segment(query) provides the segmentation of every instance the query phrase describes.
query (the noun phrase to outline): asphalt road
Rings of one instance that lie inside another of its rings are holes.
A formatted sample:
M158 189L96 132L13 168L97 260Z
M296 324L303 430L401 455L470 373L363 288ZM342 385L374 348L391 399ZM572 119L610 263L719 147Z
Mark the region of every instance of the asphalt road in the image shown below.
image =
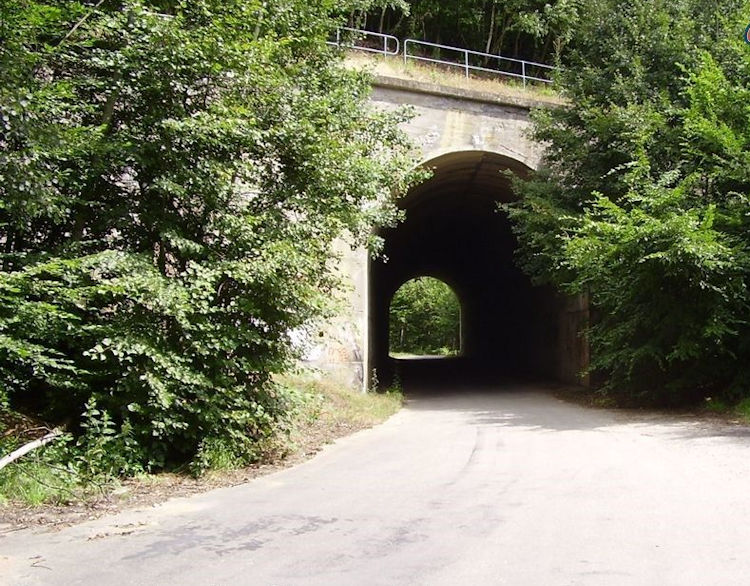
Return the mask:
M0 581L9 584L105 585L110 584L246 584L256 586L326 585L659 585L725 585L750 583L750 432L747 428L587 409L562 402L538 390L505 389L503 393L469 392L417 399L385 424L338 442L307 463L237 487L172 501L160 507L123 514L52 533L15 532L0 539Z

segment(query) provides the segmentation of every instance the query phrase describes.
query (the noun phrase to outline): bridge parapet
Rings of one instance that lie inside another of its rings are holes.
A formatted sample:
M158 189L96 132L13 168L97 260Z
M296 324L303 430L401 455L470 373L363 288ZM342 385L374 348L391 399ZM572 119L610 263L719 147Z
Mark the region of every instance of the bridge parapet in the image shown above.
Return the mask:
M385 109L411 105L416 115L404 128L420 149L425 161L450 152L477 150L495 153L515 159L532 169L537 168L544 148L529 137L530 124L529 111L536 107L549 107L552 102L530 97L501 95L486 91L451 87L437 84L380 75L375 77L372 102Z

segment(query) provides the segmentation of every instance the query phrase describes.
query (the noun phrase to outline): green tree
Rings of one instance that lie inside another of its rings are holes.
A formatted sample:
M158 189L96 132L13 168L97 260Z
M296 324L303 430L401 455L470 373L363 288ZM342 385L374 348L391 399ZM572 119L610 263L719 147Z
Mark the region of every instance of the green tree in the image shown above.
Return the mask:
M456 354L460 352L460 332L461 308L457 296L447 284L437 279L429 277L420 277L404 283L394 295L390 307L390 352L428 355L439 354Z
M404 3L405 7L395 3L380 3L376 11L371 11L365 24L369 29L425 40L430 42L470 48L477 51L540 61L552 61L570 41L579 18L582 0L525 1L521 0L461 0L453 2L441 2L437 0L411 0ZM360 18L351 22L359 27L363 24Z
M538 281L554 283L568 292L588 292L597 317L590 332L594 356L592 367L607 376L610 389L627 390L640 400L679 402L719 392L747 395L748 365L748 217L750 130L750 52L741 39L750 5L730 0L709 5L698 0L676 2L641 0L623 6L608 0L592 0L586 9L590 17L577 30L561 81L571 105L535 114L535 137L548 143L545 168L530 182L518 185L523 200L509 208L521 245L520 262Z
M242 462L251 459L282 422L290 400L272 381L272 374L287 369L295 357L289 332L325 315L336 284L329 271L332 241L345 234L362 243L370 238L372 223L392 221L396 214L391 198L407 183L411 149L397 126L403 115L379 112L365 106L370 86L366 76L347 70L324 41L352 6L332 0L322 2L233 0L72 2L68 0L8 0L0 8L0 387L13 406L67 425L80 435L83 447L102 420L115 434L115 443L129 462L145 467L192 459L207 444L225 444Z

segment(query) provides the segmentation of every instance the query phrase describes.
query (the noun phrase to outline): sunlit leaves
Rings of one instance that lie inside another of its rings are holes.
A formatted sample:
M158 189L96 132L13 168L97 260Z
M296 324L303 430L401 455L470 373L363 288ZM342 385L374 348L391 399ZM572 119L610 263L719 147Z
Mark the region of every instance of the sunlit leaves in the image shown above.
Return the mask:
M747 3L729 1L709 6L697 0L666 4L650 0L632 3L617 13L609 0L591 0L592 20L579 26L563 78L572 105L536 116L536 137L549 143L547 169L519 189L526 198L510 210L520 239L522 264L538 281L550 281L570 292L588 294L596 317L589 335L594 351L593 367L608 378L610 389L627 389L651 400L678 401L699 397L704 392L747 394L750 299L747 290L749 263L750 127L750 53L736 32L747 13Z
M439 354L443 355L458 354L461 349L460 331L461 327L461 309L460 302L456 294L446 283L431 277L420 277L408 281L399 288L392 298L389 313L390 328L389 333L390 353L426 354Z
M0 72L0 110L0 142L7 147L0 152L0 296L0 377L14 405L55 420L86 421L84 436L96 429L117 430L108 449L119 446L142 467L189 459L211 438L232 446L239 462L257 457L256 443L271 435L287 411L286 397L272 385L271 374L288 369L296 357L290 334L328 314L336 285L330 271L331 242L345 233L360 241L368 241L374 221L391 221L396 213L392 195L407 184L413 163L405 136L397 129L400 115L375 112L366 105L369 88L366 76L345 69L325 43L342 6L286 0L262 3L250 0L179 2L132 0L94 5L32 0L11 4L15 40L0 55L9 68Z

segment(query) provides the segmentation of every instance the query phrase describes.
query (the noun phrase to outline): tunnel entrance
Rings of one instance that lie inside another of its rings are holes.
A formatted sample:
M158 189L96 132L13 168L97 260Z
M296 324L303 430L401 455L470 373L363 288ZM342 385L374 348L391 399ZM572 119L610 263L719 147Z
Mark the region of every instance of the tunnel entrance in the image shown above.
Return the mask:
M369 262L369 364L382 388L395 380L407 385L424 382L477 383L520 378L553 380L562 378L562 364L579 372L580 365L571 366L570 347L579 345L577 331L565 324L566 302L548 288L535 287L513 261L517 244L507 216L498 210L498 203L514 199L509 179L502 172L508 169L522 178L530 171L524 164L502 155L478 151L468 151L443 155L426 163L435 172L429 180L411 190L399 203L407 214L404 222L381 233L384 240L383 257ZM440 361L397 358L389 354L389 306L395 292L409 279L427 274L448 283L462 301L461 356ZM579 348L571 354L581 354Z
M424 358L438 359L459 356L462 352L462 312L460 299L450 286L445 282L430 276L420 276L409 280L399 287L390 302L389 319L389 357L397 359Z

